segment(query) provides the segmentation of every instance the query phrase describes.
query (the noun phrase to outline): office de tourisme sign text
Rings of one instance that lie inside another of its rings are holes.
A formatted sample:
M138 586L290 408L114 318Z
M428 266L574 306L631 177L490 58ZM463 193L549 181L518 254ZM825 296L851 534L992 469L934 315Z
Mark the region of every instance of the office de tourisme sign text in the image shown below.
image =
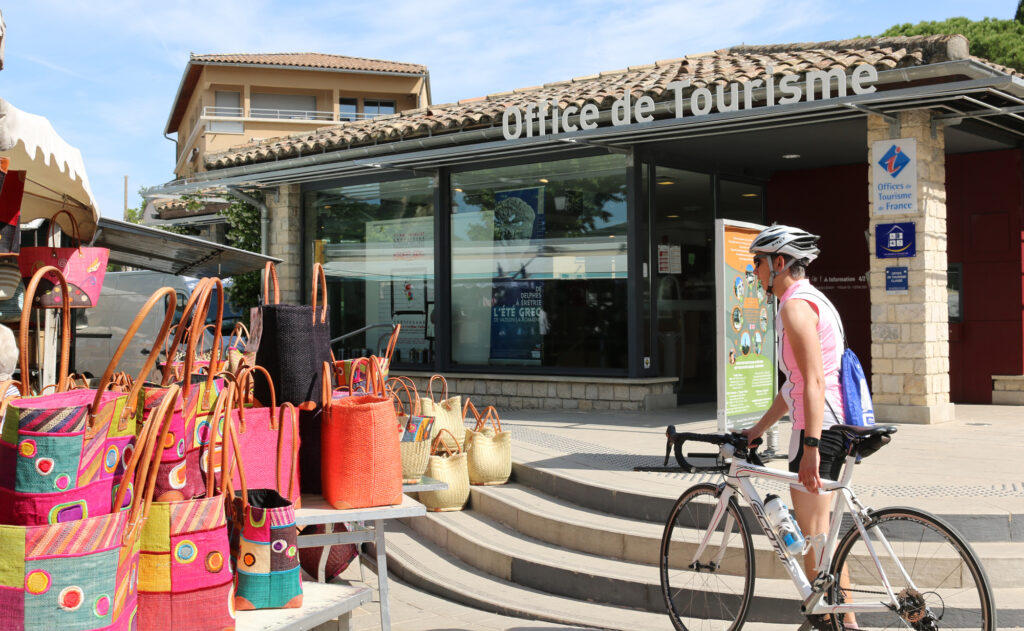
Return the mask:
M691 86L690 80L673 81L665 87L673 97L675 118L683 118L688 104L690 116L704 116L714 111L727 112L753 108L755 90L764 88L765 107L815 100L820 88L820 100L832 99L832 81L836 81L836 97L846 97L848 78L843 68L810 71L805 75L785 74L776 79L772 66L768 66L763 79L755 78L748 81L719 84L712 88L698 87L685 96L684 91ZM596 104L588 103L580 107L571 104L560 110L555 99L528 104L525 108L512 106L505 109L502 116L503 137L510 140L524 135L528 137L597 128L600 111ZM656 104L652 97L644 95L634 100L628 89L611 107L611 125L618 126L638 122L653 122ZM860 64L853 67L849 80L849 87L854 95L874 93L878 71L871 64Z

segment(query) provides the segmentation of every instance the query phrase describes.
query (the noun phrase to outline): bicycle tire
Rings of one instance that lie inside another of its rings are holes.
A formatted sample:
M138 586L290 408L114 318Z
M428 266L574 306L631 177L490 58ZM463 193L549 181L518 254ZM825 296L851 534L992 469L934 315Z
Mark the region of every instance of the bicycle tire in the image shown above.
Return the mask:
M718 545L708 545L701 559L706 562L704 571L694 571L687 567L699 541L698 534L706 531L718 503L720 486L706 483L696 485L686 490L675 503L666 523L660 548L659 563L662 592L669 615L676 631L715 630L738 631L743 626L753 594L755 575L755 561L752 537L734 496L728 501L726 514L720 520L716 532L724 538L727 516L731 518L728 545L718 567L712 568L710 564L720 549L722 539L716 536L711 540Z
M865 524L868 534L882 531L902 565L919 589L920 598L913 602L915 594L909 593L905 612L856 613L857 628L864 630L894 628L930 629L939 628L976 629L991 631L997 629L996 610L988 577L975 552L957 531L936 516L921 510L902 507L892 507L873 512L869 523ZM831 567L831 574L838 577L845 567L850 571L850 592L837 585L829 593L833 602L845 602L850 598L885 598L877 568L867 551L859 530L854 526L839 543ZM896 595L903 593L907 582L875 537L870 537ZM830 623L836 631L845 630L847 621L835 619ZM856 590L878 593L872 596L860 595ZM919 615L925 615L924 620L911 620ZM919 607L922 600L926 610ZM928 622L933 616L934 625Z

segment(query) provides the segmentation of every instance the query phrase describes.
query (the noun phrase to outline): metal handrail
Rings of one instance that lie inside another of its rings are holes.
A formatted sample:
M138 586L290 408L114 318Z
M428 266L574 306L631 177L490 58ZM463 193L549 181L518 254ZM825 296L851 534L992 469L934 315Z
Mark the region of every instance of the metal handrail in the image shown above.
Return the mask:
M376 113L356 112L343 112L337 117L333 112L309 110L295 110L260 108L250 108L249 118L258 118L284 120L346 121L368 119L385 115ZM243 108L233 107L204 106L202 117L219 117L242 118L244 114Z

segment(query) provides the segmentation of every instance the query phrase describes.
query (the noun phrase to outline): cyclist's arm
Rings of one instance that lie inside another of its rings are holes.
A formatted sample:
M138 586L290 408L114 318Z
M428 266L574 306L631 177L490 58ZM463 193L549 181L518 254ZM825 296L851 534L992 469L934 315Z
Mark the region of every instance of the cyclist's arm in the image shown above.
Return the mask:
M751 441L759 437L768 429L776 423L788 411L788 407L780 391L774 399L772 404L755 426L743 432Z

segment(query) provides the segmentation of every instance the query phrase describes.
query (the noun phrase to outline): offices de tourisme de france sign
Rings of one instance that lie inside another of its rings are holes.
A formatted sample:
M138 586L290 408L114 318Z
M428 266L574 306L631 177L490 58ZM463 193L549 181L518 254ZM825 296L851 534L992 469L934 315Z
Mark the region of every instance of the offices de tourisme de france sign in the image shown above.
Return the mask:
M808 71L803 77L795 74L783 74L777 80L772 66L767 66L764 78L755 78L748 81L714 85L714 89L703 87L694 88L687 96L683 93L691 84L690 80L672 81L665 88L672 94L675 118L683 118L686 111L684 104L689 106L689 117L705 116L713 112L730 112L754 108L754 90L763 90L764 108L815 100L819 90L821 100L832 99L833 80L836 84L836 98L847 97L847 85L855 96L876 92L874 84L878 79L877 69L869 64L857 64L848 77L844 68ZM556 99L539 101L525 106L510 106L505 109L502 116L502 129L505 140L510 140L524 136L529 137L593 129L597 128L600 111L596 104L588 103L580 107L571 104L560 110ZM611 125L619 126L637 123L653 122L656 103L652 97L644 95L634 100L628 89L611 107Z

